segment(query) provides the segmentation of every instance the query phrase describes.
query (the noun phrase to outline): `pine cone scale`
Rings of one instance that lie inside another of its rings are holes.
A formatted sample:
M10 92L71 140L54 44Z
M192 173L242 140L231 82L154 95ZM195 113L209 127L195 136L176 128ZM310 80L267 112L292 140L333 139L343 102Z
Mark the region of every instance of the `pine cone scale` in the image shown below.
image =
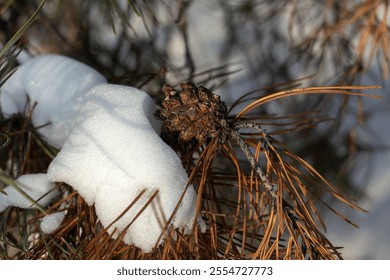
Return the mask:
M180 84L181 90L179 91L174 90L171 86L167 85L163 86L163 91L165 98L162 102L162 108L156 112L155 116L159 119L163 121L163 129L164 133L175 133L179 132L179 139L183 141L189 141L193 139L203 142L204 140L217 137L222 131L221 120L226 119L227 111L227 107L221 100L219 96L214 94L206 88L202 87L197 88L193 83L189 82Z

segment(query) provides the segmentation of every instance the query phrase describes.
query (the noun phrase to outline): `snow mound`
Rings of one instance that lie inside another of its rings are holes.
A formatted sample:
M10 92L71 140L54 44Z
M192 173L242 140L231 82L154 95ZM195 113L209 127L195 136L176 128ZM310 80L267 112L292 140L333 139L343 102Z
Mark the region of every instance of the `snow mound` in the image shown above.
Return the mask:
M65 215L65 212L63 211L61 212L59 212L47 215L41 219L41 221L40 225L41 229L45 234L49 234L56 230L62 223L64 219Z
M37 208L37 205L30 200L36 201L40 206L45 207L57 196L59 195L59 191L54 183L48 180L46 174L29 174L20 176L16 181L17 186L26 194L31 198L31 200L24 195L19 192L14 186L8 186L2 190L7 194L0 193L0 213L7 207L12 206L22 208Z
M88 94L90 89L99 84L105 83L106 79L98 72L84 64L69 58L57 55L43 55L33 59L20 66L17 70L1 88L0 102L3 115L7 117L19 112L23 113L26 109L26 103L28 99L30 108L36 103L32 117L33 124L37 126L47 125L39 129L39 132L48 143L54 147L59 149L64 143L72 128L74 119L80 106Z
M158 220L163 224L170 217L180 198L188 181L188 177L176 153L162 141L151 124L158 125L151 114L157 109L152 100L146 93L137 89L123 86L105 84L94 87L93 92L83 105L76 119L75 127L59 153L49 166L48 175L50 181L65 182L74 187L85 199L88 204L95 204L97 214L102 223L106 227L128 207L142 190L147 191L132 207L125 216L113 225L121 231L131 222L145 204L155 190L160 191L154 201L129 228L124 240L128 243L135 243L145 251L150 251L162 232ZM195 212L196 194L192 187L187 190L177 216L172 223L176 227L182 227L189 232L192 228Z
M104 227L108 227L129 205L134 203L122 218L109 228L109 233L116 229L116 235L122 231L127 230L123 241L128 244L133 244L148 253L154 246L161 243L162 226L174 213L171 226L182 229L187 234L191 233L194 222L197 195L192 185L187 187L188 177L177 154L159 137L161 123L153 118L153 113L157 108L148 94L136 88L107 84L105 78L96 71L81 63L65 57L54 55L47 55L33 59L20 67L1 89L1 104L3 112L7 115L22 111L26 104L26 97L37 104L32 116L33 125L38 126L51 122L39 130L48 143L61 149L48 168L47 179L51 182L64 182L76 189L89 205L95 205L96 213ZM150 204L140 213L155 192L159 192ZM203 231L206 224L199 218L198 224ZM54 231L51 221L47 231ZM141 199L135 200L142 191ZM174 209L180 204L175 214Z

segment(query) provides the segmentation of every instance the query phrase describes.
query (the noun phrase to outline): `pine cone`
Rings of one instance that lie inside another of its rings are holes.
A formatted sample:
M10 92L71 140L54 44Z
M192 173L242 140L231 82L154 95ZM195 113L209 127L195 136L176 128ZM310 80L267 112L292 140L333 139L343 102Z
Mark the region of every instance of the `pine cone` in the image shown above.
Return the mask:
M162 108L155 113L156 117L163 121L163 131L169 133L179 133L179 138L184 141L189 141L194 138L201 142L207 139L216 137L222 133L224 124L227 124L226 118L227 114L227 108L224 102L220 101L220 96L214 94L207 89L201 86L198 89L192 82L180 83L181 91L177 91L168 85L164 85L162 90L166 97L162 102Z

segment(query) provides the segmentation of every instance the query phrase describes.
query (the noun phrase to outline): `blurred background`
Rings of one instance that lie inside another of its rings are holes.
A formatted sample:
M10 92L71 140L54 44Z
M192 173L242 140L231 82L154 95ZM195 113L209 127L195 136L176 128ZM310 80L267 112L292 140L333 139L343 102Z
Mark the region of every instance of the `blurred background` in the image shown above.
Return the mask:
M164 98L161 89L164 83L175 85L188 80L210 88L229 105L246 93L255 92L266 94L291 87L345 85L378 85L383 88L369 92L383 99L323 95L290 97L263 105L258 113L274 117L312 112L312 124L298 131L277 135L291 150L308 161L327 179L357 200L358 204L370 213L363 213L337 206L350 219L360 226L358 230L331 213L324 211L328 237L335 245L344 247L341 251L345 259L390 259L390 188L389 117L390 23L389 2L384 0L339 1L237 0L233 1L179 0L79 1L73 0L63 1L3 0L0 5L0 41L4 44L26 44L25 50L32 56L44 53L57 53L69 56L88 64L106 76L110 82L142 88L158 100Z

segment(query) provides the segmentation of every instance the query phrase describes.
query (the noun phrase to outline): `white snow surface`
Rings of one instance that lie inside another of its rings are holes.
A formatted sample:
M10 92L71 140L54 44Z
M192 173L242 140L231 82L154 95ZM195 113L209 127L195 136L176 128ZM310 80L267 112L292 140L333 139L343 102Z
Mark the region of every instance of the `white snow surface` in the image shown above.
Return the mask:
M134 200L145 189L145 192L122 218L109 228L109 232L117 228L117 233L123 231L131 223L124 238L124 243L133 244L147 252L164 240L160 238L162 232L161 227L170 217L182 197L180 206L175 214L171 225L188 233L192 232L195 216L195 207L197 195L192 185L186 188L188 177L177 154L158 136L161 123L155 120L152 114L157 108L150 96L142 90L130 87L108 84L103 76L91 68L72 59L57 55L45 55L33 59L22 65L1 89L1 108L6 117L17 112L23 112L28 97L31 104L37 103L32 116L33 125L38 126L51 122L38 130L49 144L61 149L48 168L47 179L51 182L65 182L78 191L88 204L94 204L98 216L104 227L108 227ZM158 195L136 220L131 222L156 190ZM205 226L200 218L198 223L203 231Z
M46 234L49 234L56 230L62 223L65 217L65 211L61 211L63 212L58 212L54 213L44 216L41 220L40 226L42 231Z
M85 199L87 203L91 204L95 203L96 212L105 228L124 211L142 190L148 190L115 226L121 231L126 227L145 204L155 190L159 190L159 195L153 202L130 227L124 239L125 243L133 243L145 251L150 251L155 244L161 233L158 219L163 225L165 220L169 218L180 198L188 181L188 177L176 153L162 141L151 124L157 124L152 115L156 108L151 98L144 92L136 89L123 86L104 84L93 88L93 93L86 101L77 116L75 126L59 153L49 166L48 173L49 180L65 182L74 187ZM186 192L180 208L173 222L174 227L182 227L189 233L192 228L195 211L196 194L192 186Z
M40 128L39 132L49 144L56 148L60 148L68 136L73 125L73 120L76 115L79 108L88 94L90 89L99 84L105 83L106 79L98 72L86 65L69 58L57 55L42 55L30 60L21 66L1 88L0 100L2 112L5 117L8 117L12 114L25 111L28 98L30 108L36 104L32 117L33 124L37 127L50 123L51 124Z
M27 174L19 177L16 181L17 186L29 196L32 200L37 202L40 206L45 207L57 196L59 195L59 191L54 183L48 180L46 174ZM2 190L7 194L0 193L0 213L6 208L10 206L13 206L21 208L35 208L38 206L21 193L14 187L12 186L8 186Z

